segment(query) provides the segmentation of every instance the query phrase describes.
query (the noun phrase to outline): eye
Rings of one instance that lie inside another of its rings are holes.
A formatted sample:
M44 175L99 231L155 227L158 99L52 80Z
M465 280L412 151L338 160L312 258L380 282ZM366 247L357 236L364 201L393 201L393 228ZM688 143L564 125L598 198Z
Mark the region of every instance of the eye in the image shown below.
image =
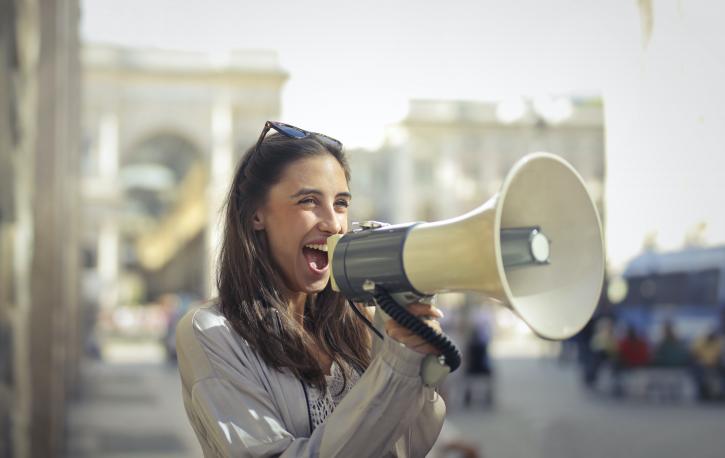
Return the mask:
M338 206L341 206L347 208L350 206L350 202L344 199L341 199L337 201L334 203Z
M317 202L316 201L313 197L306 197L298 202L298 204L305 205L313 205Z

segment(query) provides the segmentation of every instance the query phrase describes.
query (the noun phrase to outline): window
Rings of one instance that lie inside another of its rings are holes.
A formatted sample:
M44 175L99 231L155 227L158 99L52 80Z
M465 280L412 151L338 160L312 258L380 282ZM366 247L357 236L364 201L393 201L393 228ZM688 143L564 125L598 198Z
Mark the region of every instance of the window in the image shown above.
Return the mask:
M686 305L716 305L720 271L715 268L701 271L681 272L647 276L633 277L627 278L628 286L627 296L623 302L624 305L654 305L663 304Z

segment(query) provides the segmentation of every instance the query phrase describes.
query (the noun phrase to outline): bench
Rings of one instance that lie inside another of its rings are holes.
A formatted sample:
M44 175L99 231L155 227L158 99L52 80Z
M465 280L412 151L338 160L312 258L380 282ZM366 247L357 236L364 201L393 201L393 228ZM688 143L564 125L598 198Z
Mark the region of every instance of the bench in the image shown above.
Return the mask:
M641 366L619 370L619 384L611 364L602 367L597 384L597 389L610 393L616 396L623 396L628 398L643 399L657 402L676 401L693 401L696 397L696 388L691 371L688 367Z

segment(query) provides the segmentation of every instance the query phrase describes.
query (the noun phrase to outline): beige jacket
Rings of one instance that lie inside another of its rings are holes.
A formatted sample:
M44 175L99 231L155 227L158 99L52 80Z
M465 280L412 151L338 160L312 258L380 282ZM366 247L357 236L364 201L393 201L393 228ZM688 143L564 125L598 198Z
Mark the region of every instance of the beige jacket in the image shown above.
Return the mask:
M290 374L269 368L234 330L214 304L190 311L179 323L176 333L178 359L185 409L206 457L255 457L272 456L295 457L423 457L430 450L439 434L445 414L445 405L434 390L423 386L419 374L423 355L404 347L387 337L364 374L327 419L310 434L310 423L305 390L300 380Z

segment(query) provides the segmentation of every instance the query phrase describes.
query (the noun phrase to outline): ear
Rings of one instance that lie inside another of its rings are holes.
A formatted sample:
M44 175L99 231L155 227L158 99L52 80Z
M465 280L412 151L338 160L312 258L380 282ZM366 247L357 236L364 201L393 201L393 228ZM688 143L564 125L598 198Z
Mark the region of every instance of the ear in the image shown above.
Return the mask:
M263 230L265 229L264 220L264 216L261 211L262 210L257 210L254 215L253 218L253 226L254 230L258 231Z

